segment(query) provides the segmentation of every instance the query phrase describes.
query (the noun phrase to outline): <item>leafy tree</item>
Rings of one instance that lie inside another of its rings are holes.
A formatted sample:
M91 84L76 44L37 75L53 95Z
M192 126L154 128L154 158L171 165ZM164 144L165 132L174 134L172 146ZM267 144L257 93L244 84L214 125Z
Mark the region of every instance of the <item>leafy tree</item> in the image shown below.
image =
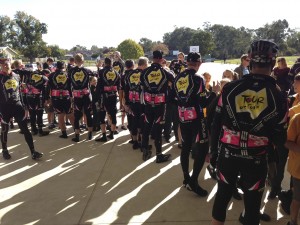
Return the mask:
M200 50L199 50L202 55L205 55L211 53L214 47L214 44L212 39L212 35L208 32L198 29L192 36L189 42L189 46L199 46L200 48Z
M62 49L60 49L58 45L51 45L47 47L50 48L51 52L50 56L51 55L53 57L60 59L62 59L66 53L66 51Z
M168 55L169 54L169 50L168 46L162 43L158 43L154 44L151 50L152 51L159 50L163 51L164 55Z
M18 11L15 16L14 19L14 28L16 36L13 42L13 47L19 50L23 53L25 57L29 58L32 63L34 59L34 58L41 54L41 47L45 46L47 44L42 40L42 35L47 33L47 26L45 23L41 23L39 20L32 16L27 14L24 12Z
M291 30L287 21L288 20L281 20L275 21L270 24L266 24L262 27L259 28L255 30L256 35L255 38L258 39L270 39L274 41L279 47L279 48L281 51L285 51L287 47L287 45L283 42L285 42L287 37L288 37Z
M193 35L196 31L193 29L186 27L179 27L181 28L175 27L175 29L173 32L165 33L163 37L163 41L167 46L168 44L169 49L174 50L178 50L186 53L189 52L190 41Z
M154 44L152 40L149 39L144 37L145 38L141 38L139 42L140 45L142 46L145 53L148 52L152 51L153 47Z
M291 55L295 54L300 53L300 32L293 31L287 38L288 51L289 55Z
M13 34L12 23L11 19L7 16L0 16L0 46L10 46L11 44L11 38Z
M121 52L123 58L126 59L136 59L144 55L143 47L134 41L130 39L126 39L128 40L125 40L118 45L117 50Z

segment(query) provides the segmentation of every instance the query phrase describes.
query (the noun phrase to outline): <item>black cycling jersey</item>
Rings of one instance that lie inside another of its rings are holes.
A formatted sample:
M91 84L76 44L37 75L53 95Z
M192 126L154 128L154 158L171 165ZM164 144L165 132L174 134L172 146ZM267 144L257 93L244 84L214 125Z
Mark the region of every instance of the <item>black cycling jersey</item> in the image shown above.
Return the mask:
M19 75L13 72L10 73L12 74L6 74L0 73L0 102L1 104L5 103L12 104L20 101L19 87L19 83L20 79Z
M94 75L92 71L84 67L80 67L76 66L69 71L68 74L73 90L78 90L89 89L89 77Z
M218 140L229 149L234 150L237 155L244 156L266 153L261 151L265 150L269 143L277 145L282 145L286 140L286 127L287 101L276 86L275 80L270 76L254 74L250 74L237 81L231 82L225 85L219 98L214 119L212 126L212 145L218 143Z

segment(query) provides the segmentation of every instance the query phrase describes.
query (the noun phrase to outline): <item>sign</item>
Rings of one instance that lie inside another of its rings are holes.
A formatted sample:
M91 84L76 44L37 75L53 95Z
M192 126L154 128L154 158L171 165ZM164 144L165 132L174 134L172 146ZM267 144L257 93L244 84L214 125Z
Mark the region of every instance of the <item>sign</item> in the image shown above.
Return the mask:
M199 46L190 46L190 52L199 52Z
M180 50L173 50L173 55L176 56L178 55L179 51Z

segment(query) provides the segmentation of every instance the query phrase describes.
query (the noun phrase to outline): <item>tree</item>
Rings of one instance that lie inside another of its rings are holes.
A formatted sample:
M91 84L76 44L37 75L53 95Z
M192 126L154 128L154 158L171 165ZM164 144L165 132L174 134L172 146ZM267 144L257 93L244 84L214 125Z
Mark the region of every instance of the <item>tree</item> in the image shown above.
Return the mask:
M14 19L14 29L16 33L16 36L13 42L13 47L21 51L24 55L26 57L30 59L30 62L33 62L34 58L41 54L41 47L45 46L47 44L42 40L42 35L47 33L47 25L44 23L42 23L34 17L26 14L25 12L18 11L15 16Z
M269 39L274 41L279 47L280 51L284 51L287 49L287 45L284 43L289 35L291 30L289 29L289 25L287 21L284 19L285 20L281 20L275 21L270 24L266 24L262 27L259 28L255 30L256 36L255 38L258 39Z
M181 28L175 27L175 29L173 32L165 33L163 37L163 42L172 50L178 50L186 53L189 52L189 42L196 31L193 29L186 27L179 27Z
M62 49L60 49L58 45L49 45L48 48L50 48L51 52L50 56L51 55L53 57L60 59L62 59L66 53L66 51Z
M189 42L189 46L199 46L200 48L200 53L203 55L210 54L212 51L214 47L214 44L212 39L212 35L208 32L198 29L192 36Z
M0 16L0 46L10 46L11 44L11 38L13 34L12 23L11 19L7 16Z
M142 46L145 53L148 52L152 51L153 45L154 44L153 41L147 38L141 38L139 42L140 45Z
M158 43L154 44L151 50L152 51L159 50L163 51L164 55L168 55L169 54L169 50L168 46L162 43Z
M143 47L134 41L130 39L126 39L118 45L117 50L121 52L123 58L126 59L137 59L142 56L144 55Z

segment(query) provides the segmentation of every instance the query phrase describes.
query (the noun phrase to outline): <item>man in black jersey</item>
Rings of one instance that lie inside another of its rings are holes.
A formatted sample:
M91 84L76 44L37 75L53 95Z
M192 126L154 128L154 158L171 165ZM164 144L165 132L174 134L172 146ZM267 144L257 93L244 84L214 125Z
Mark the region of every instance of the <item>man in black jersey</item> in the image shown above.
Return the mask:
M72 91L72 95L74 99L74 119L75 137L71 140L79 143L79 135L80 131L79 122L84 112L86 116L87 120L88 132L88 140L91 140L92 138L93 122L91 114L92 110L92 98L90 90L89 81L90 76L94 76L93 72L83 66L84 60L83 55L78 53L74 56L75 60L76 66L69 71L68 75L71 85Z
M37 159L42 158L43 154L36 151L35 152L32 136L28 129L25 115L25 111L20 98L19 86L20 78L18 74L12 72L11 67L10 60L0 58L0 65L1 68L0 73L0 113L2 118L1 123L1 136L2 150L3 158L7 160L11 158L7 148L7 137L9 128L8 124L11 118L14 117L18 124L21 130L30 149L31 153L32 159Z
M181 157L180 157L184 178L183 184L187 186L187 188L200 196L207 196L207 191L201 188L198 183L198 177L205 161L205 158L208 151L208 134L204 118L203 109L207 105L207 100L205 86L205 82L203 78L196 74L201 64L201 57L199 53L192 52L188 54L187 60L188 66L184 71L176 76L173 86L174 91L178 101L178 110L182 139L182 146ZM189 175L189 158L190 152L194 143L195 145L193 152L194 163L192 176Z
M274 43L267 40L259 40L252 43L250 48L249 57L251 61L251 71L249 75L243 77L239 80L233 81L225 85L219 98L214 118L211 129L211 146L215 149L218 144L219 155L217 164L218 188L212 212L212 225L221 225L225 223L227 207L236 184L238 174L241 174L241 186L244 193L244 198L245 212L243 225L258 225L260 218L260 207L267 174L267 155L270 143L279 146L284 144L286 140L286 132L287 102L285 98L277 87L275 81L270 75L275 64L278 51L278 46Z
M153 52L153 62L150 67L149 67L143 71L140 77L140 80L143 92L143 98L145 106L145 114L142 141L143 160L146 161L151 157L152 153L148 147L149 139L149 135L153 127L156 130L152 133L155 134L156 159L156 163L160 163L168 161L170 154L162 154L162 127L165 121L165 117L166 103L168 85L172 85L174 78L174 76L161 67L161 62L163 54L161 50L157 50Z

